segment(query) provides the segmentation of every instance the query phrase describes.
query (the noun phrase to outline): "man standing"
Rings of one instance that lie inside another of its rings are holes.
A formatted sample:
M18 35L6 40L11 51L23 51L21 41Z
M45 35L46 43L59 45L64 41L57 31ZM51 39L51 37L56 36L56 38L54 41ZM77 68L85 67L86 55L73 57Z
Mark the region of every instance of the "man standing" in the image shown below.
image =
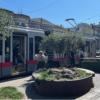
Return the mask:
M48 58L49 57L45 56L43 51L39 51L39 52L40 53L35 55L35 59L37 62L37 69L44 68L46 67L46 65Z
M70 61L70 65L71 67L75 66L75 58L74 53L71 49L70 54L70 58L69 56Z

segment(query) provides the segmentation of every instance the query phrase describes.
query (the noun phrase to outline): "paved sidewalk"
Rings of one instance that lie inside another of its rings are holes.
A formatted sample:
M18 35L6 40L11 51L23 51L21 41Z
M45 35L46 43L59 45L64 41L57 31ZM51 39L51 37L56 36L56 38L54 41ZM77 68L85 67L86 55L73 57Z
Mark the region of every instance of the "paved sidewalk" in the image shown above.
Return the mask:
M25 95L25 99L59 99L56 97L57 98L45 97L39 96L34 90L34 81L33 81L31 76L27 76L29 77L24 77L16 78L11 80L1 81L0 83L0 87L11 86L17 87L19 91L20 91ZM80 97L74 97L66 98L68 97L64 98L60 98L60 99L64 99L79 100L100 100L100 74L96 74L93 80L94 82L94 88L92 88L89 92L84 95Z
M24 84L32 83L28 81L31 79L31 76L27 76L29 77L22 77L11 79L10 79L3 81L0 82L0 87L10 86L14 86L15 87L21 92L25 95L25 99L29 99L28 98L25 92L27 86Z
M100 74L96 74L93 80L94 82L94 88L92 88L89 92L82 96L76 99L77 100L100 100Z

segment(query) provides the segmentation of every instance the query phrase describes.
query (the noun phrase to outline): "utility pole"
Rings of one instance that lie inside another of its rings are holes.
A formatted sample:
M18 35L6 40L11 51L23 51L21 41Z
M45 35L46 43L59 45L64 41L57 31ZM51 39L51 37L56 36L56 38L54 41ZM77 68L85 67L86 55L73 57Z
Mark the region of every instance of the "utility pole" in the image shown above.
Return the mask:
M92 24L91 24L93 32L93 36L95 36L95 26Z

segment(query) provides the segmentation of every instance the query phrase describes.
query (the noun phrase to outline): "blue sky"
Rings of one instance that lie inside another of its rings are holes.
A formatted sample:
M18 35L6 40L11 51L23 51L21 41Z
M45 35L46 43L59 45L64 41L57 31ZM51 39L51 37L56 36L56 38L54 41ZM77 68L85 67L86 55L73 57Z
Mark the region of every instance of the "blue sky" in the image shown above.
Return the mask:
M37 18L41 17L46 19L56 24L61 24L65 26L65 27L69 27L72 25L70 25L66 22L65 21L66 18L73 18L75 19L77 23L83 22L90 23L95 23L100 22L100 0L0 0L0 6L1 8L5 8L15 12L17 13L21 13L29 15L32 18Z

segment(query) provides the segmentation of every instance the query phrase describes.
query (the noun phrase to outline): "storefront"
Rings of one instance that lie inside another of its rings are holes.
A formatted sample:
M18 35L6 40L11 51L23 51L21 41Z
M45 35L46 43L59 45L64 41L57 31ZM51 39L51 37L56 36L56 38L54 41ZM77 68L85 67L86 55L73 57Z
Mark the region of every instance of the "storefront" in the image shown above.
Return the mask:
M44 36L44 31L40 29L27 28L17 27L18 28L14 27L9 27L14 30L13 33L11 33L9 37L5 38L4 36L0 36L0 78L5 77L11 76L14 75L18 75L24 73L33 72L35 68L36 61L34 59L34 54L38 52L37 50L39 49L37 45L39 45L41 41L39 40L42 39ZM38 38L40 39L37 39Z

